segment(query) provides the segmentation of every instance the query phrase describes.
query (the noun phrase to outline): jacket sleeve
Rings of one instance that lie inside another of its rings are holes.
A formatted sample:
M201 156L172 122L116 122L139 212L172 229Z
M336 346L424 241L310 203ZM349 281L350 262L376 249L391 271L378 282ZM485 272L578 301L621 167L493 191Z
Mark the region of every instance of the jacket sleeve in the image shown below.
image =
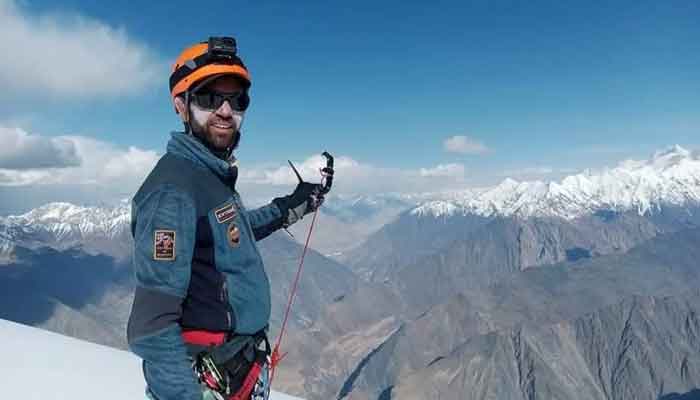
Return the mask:
M157 400L201 400L202 393L188 358L179 323L182 311L182 303L188 290L195 237L196 221L196 210L191 199L173 187L166 185L159 187L132 207L135 222L133 226L134 240L134 263L136 283L135 297L128 324L127 335L130 349L143 359L143 371L150 396ZM164 239L169 244L162 244ZM156 241L160 243L156 249Z
M262 240L269 235L283 226L283 214L277 204L272 202L253 210L248 210L247 212L256 241Z

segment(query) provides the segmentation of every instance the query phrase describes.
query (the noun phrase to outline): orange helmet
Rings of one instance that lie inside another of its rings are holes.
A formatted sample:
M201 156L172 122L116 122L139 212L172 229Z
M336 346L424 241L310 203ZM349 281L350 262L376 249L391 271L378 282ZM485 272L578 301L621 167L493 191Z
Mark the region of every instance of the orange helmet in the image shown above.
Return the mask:
M170 91L173 98L188 91L194 83L211 76L223 74L229 74L240 77L247 89L251 84L250 74L242 61L237 55L237 48L235 39L231 37L210 37L208 41L196 44L184 50L177 59L173 66L170 78Z

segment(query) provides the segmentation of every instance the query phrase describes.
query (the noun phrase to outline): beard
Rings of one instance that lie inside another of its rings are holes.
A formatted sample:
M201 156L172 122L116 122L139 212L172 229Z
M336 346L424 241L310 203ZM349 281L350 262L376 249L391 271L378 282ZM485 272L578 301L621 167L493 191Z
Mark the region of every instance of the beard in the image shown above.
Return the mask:
M240 140L240 128L242 124L243 113L235 113L229 120L221 120L211 111L201 109L196 105L192 103L190 111L191 118L190 125L194 135L219 157L222 158L228 157L233 150L237 147ZM231 133L212 127L217 123L222 123L233 127Z

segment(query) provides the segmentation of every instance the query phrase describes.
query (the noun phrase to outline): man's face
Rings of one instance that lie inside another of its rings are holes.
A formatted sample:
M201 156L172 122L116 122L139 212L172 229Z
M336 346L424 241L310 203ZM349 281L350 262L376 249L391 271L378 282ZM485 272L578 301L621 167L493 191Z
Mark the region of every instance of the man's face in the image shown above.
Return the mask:
M211 110L202 108L193 101L190 107L190 113L189 118L192 129L203 137L214 147L218 150L224 150L232 145L242 122L244 112L233 110L228 101L224 101L222 105L216 110ZM233 93L243 89L240 83L235 77L229 76L221 76L197 91L211 91L225 93Z

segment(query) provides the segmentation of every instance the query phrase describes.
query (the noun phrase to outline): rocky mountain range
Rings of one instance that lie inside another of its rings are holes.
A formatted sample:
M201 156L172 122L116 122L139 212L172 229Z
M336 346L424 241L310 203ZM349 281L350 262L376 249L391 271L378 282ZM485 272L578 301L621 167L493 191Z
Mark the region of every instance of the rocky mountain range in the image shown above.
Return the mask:
M78 206L65 203L52 203L22 215L0 218L0 248L4 249L0 267L0 317L45 328L95 342L126 349L125 328L132 302L134 284L131 263L132 240L130 230L130 207L125 203L115 208ZM322 305L353 291L359 279L346 267L310 249L305 258L305 278L300 284L300 293L296 298L294 318L290 321L295 328L307 326L319 316ZM259 243L271 279L273 307L271 327L274 333L281 322L290 287L302 250L301 246L282 232L277 232Z
M656 238L624 254L617 254L571 263L563 263L546 268L537 268L514 274L494 285L471 289L450 297L447 301L435 305L415 318L407 317L396 321L378 337L378 343L358 357L362 360L354 370L347 371L345 375L356 377L335 384L336 393L352 394L351 398L377 398L390 387L400 385L405 381L411 381L425 369L453 353L459 347L476 337L519 329L530 332L589 314L636 296L676 296L697 288L700 281L697 259L700 255L700 230L694 229ZM371 332L387 323L384 319L367 325L356 325L349 332L333 331L334 338L326 348L320 359L348 351L343 345L347 337L354 337L359 332ZM394 305L403 303L394 299ZM490 398L474 396L465 398ZM574 375L569 380L577 381ZM342 314L333 318L344 318ZM484 381L487 385L496 383ZM358 297L367 296L362 292Z
M462 258L464 264L471 265L492 280L497 279L501 272L517 271L536 266L624 251L659 234L698 225L700 221L700 155L676 146L655 154L647 161L625 161L616 168L565 177L561 182L516 182L509 179L493 188L465 193L462 199L428 201L403 213L372 235L361 245L343 255L339 260L349 265L360 275L375 282L396 282L395 276L400 270L415 269L425 264L433 265L455 257Z
M687 294L671 297L634 297L574 319L536 328L519 327L476 336L454 349L443 358L437 358L415 375L386 390L392 397L404 399L523 399L635 399L656 400L669 393L688 393L700 386L700 292L693 291Z
M439 204L454 204L454 200L429 202L401 214L343 259L366 282L359 290L327 308L324 318L311 327L311 334L297 340L302 351L292 359L301 366L284 380L289 389L313 398L387 399L392 398L452 398L445 393L452 391L454 398L508 398L513 392L470 397L467 391L499 386L499 377L475 381L441 392L397 395L397 387L431 387L421 374L473 338L526 326L526 332L577 318L624 301L631 296L672 296L697 288L700 214L696 194L700 186L697 155L679 148L657 153L647 162L627 163L600 176L645 174L637 186L626 185L630 193L618 193L621 198L633 199L649 181L658 187L672 187L680 190L656 190L653 202L605 202L591 202L587 212L574 215L470 212L467 208L451 212L422 212ZM527 398L549 398L554 395L537 390ZM676 177L690 177L681 184L667 184ZM555 386L557 377L547 376L539 379ZM626 393L602 398L637 398ZM691 391L693 386L680 387L675 392ZM589 173L591 181L608 182ZM625 382L632 391L637 382ZM450 376L441 369L436 376ZM646 208L636 206L643 203L654 205ZM661 395L667 389L656 387Z

